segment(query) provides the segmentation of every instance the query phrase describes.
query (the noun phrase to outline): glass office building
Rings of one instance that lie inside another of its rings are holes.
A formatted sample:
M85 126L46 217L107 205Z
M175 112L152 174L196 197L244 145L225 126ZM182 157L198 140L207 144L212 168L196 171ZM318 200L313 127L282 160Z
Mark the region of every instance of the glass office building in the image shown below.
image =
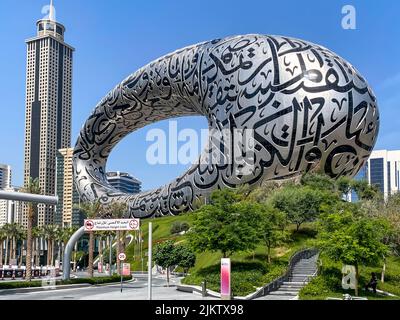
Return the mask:
M113 187L122 192L130 194L135 194L141 192L141 181L128 174L129 173L122 172L116 171L118 172L108 172L107 175L107 179L108 181Z

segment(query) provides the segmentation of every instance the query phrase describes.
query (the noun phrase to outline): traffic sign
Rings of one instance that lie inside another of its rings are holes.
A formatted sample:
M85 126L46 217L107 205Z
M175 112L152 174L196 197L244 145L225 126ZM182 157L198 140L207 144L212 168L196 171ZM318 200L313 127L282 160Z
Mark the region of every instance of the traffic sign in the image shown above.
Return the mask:
M126 259L126 254L125 253L121 253L118 255L118 259L121 261L127 260Z
M129 222L129 226L131 230L138 230L139 228L139 219L131 219Z
M123 271L122 270L122 275L127 276L129 276L131 274L130 269L130 264L128 263L123 263L122 267Z
M84 223L85 231L92 231L94 227L94 223L93 220L85 220Z
M85 232L97 231L136 231L140 229L140 219L85 219L84 222Z

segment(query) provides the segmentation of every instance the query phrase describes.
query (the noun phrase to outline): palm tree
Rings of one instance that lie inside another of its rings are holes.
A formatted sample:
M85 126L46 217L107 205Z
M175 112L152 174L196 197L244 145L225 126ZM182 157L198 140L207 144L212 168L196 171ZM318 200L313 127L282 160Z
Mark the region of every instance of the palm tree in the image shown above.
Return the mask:
M10 258L10 260L13 259L15 260L17 255L17 248L18 240L22 239L23 233L21 226L15 223L13 223L8 225L8 231L9 237L11 240L11 247L9 252Z
M98 200L94 202L85 202L80 204L79 208L85 215L87 219L94 219L100 217L101 217L104 212L104 208L100 201L101 200ZM89 259L88 272L90 277L93 277L93 262L94 240L94 235L93 231L89 231Z
M60 233L61 249L60 261L62 261L64 255L64 251L67 244L69 240L72 236L77 230L77 228L75 227L64 227L61 231Z
M23 258L24 254L23 255L25 243L27 234L26 235L26 230L25 230L20 226L19 225L19 230L18 239L21 240L19 260L19 264L18 262L19 267L21 267L23 262Z
M109 255L113 256L112 255L112 239L115 238L116 234L116 232L114 231L103 231L102 233L104 238L106 239L106 245L104 249L103 248L103 252L106 251L107 253L106 258L107 256L107 261L109 262L109 266L110 270L109 271L111 272L112 263L112 259L113 258L109 259ZM102 254L102 263L104 263L104 257Z
M122 202L113 201L107 206L106 210L111 214L114 219L120 219L124 217L124 216L127 212L127 204ZM125 242L126 232L124 231L117 231L116 234L117 234L117 238L116 255L118 257L119 253L125 251ZM120 273L120 262L118 258L116 260L117 266L117 272ZM123 240L123 246L121 243L121 236Z
M29 281L31 280L32 262L32 231L35 215L35 211L37 204L32 203L28 203L27 226L27 243L26 266L26 280ZM34 179L30 176L27 186L23 188L23 192L34 194L40 194L41 192L39 184L39 178Z
M47 225L43 227L44 234L48 244L47 257L47 265L49 266L53 266L54 264L54 250L55 240L56 240L58 236L59 228L57 225Z
M34 241L33 242L33 250L32 250L34 257L34 264L35 266L39 266L40 262L40 240L42 236L43 233L41 228L37 227L36 227L32 229L32 237Z
M103 249L104 251L103 244L103 240L105 237L106 233L103 231L100 231L96 232L96 233L98 244L98 250L99 254L98 256L99 260L99 264L101 264L103 270L104 259L103 258Z
M6 232L4 226L0 228L0 266L3 266L3 249L4 241L5 241L7 237Z
M11 224L5 224L3 227L3 229L5 233L6 238L5 241L5 256L4 265L8 265L10 263L11 255L11 249L10 240L12 237L12 231Z

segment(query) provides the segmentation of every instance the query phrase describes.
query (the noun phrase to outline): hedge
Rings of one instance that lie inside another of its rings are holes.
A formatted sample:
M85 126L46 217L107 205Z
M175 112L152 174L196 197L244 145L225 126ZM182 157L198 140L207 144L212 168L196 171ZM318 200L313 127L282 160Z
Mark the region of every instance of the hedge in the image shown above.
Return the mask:
M57 280L56 285L58 286L74 284L84 284L97 285L101 284L119 282L122 278L118 275L113 275L115 276L88 278L78 278L67 280ZM42 287L42 280L35 280L30 282L24 281L17 281L0 283L0 289L8 289L27 288ZM132 279L132 276L123 276L123 281L127 281ZM45 278L42 279L45 280Z

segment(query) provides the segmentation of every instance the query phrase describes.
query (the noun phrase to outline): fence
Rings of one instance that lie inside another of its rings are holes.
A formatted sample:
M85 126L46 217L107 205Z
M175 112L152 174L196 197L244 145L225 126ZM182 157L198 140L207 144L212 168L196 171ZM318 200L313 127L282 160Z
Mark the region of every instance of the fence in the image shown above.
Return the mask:
M26 275L26 269L18 268L0 268L0 280L4 280L8 279L12 280L17 279L25 279ZM39 278L48 276L54 268L43 267L41 268L35 268L31 270L31 278ZM55 272L56 276L59 276L59 269L57 268L56 267Z

